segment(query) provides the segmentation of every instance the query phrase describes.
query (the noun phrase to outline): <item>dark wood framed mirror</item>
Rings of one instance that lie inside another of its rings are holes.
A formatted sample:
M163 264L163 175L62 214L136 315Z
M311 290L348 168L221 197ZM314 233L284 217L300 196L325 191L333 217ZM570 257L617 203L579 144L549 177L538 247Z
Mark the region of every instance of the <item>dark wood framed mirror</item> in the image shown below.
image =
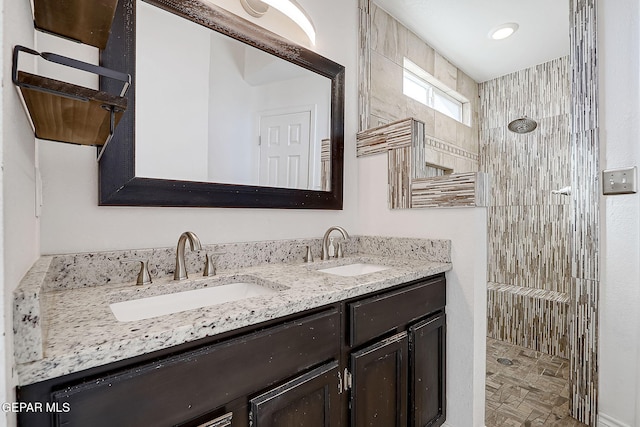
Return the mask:
M101 53L102 66L132 74L132 87L129 91L128 107L100 161L99 168L99 204L103 206L153 206L321 209L342 210L343 188L344 112L344 67L308 49L287 40L217 6L196 0L143 0L146 3L291 63L328 79L330 90L330 112L327 125L330 141L327 146L330 153L325 168L325 183L322 189L306 189L187 180L171 178L136 176L136 169L136 139L136 0L120 0L107 46ZM154 100L169 111L182 108L164 94L166 87L157 87ZM189 70L185 68L183 81L174 82L186 91L197 91L199 87L190 87ZM101 89L109 89L110 82L100 81ZM157 126L167 125L159 119ZM180 142L176 141L176 149L180 149Z

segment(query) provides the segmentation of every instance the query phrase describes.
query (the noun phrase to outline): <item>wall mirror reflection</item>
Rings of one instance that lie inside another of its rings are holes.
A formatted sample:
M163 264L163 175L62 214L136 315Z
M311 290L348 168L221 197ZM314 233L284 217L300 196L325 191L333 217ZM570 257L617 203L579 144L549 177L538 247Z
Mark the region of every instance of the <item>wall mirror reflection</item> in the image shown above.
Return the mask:
M147 3L138 2L136 30L137 34L136 175L143 177L317 190L330 190L322 186L321 141L329 138L331 80L327 78L227 36L191 22ZM177 108L167 108L166 104L158 101L157 88L163 88L162 97L168 97ZM161 122L172 126L157 126Z
M102 54L102 64L131 73L134 80L130 106L100 164L100 204L105 205L202 206L341 209L344 117L344 67L245 20L209 2L184 2L176 0L124 0L119 3L109 44Z

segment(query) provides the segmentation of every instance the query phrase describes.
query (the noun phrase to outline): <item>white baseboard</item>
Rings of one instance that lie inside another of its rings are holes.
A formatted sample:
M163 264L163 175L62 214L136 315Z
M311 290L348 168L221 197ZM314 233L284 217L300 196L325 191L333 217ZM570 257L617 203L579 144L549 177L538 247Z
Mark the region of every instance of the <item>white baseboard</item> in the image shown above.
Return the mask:
M599 413L598 416L598 427L632 427L615 419L605 414Z

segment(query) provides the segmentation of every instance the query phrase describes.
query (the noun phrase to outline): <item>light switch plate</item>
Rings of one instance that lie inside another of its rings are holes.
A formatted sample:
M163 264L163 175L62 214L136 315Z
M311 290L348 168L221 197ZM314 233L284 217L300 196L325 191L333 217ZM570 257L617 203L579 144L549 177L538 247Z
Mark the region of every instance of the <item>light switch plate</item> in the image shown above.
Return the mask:
M632 194L637 192L637 167L632 167L619 169L603 170L603 178L602 182L604 195L627 194Z

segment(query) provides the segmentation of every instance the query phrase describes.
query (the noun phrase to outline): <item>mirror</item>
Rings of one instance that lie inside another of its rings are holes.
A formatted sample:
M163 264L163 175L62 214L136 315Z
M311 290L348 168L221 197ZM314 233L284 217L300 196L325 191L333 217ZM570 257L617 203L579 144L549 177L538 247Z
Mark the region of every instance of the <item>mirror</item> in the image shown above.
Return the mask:
M120 0L108 45L101 55L102 65L131 73L134 87L129 92L129 106L100 162L100 205L245 207L342 209L344 102L344 67L209 3L174 0ZM110 82L100 82L105 90Z

